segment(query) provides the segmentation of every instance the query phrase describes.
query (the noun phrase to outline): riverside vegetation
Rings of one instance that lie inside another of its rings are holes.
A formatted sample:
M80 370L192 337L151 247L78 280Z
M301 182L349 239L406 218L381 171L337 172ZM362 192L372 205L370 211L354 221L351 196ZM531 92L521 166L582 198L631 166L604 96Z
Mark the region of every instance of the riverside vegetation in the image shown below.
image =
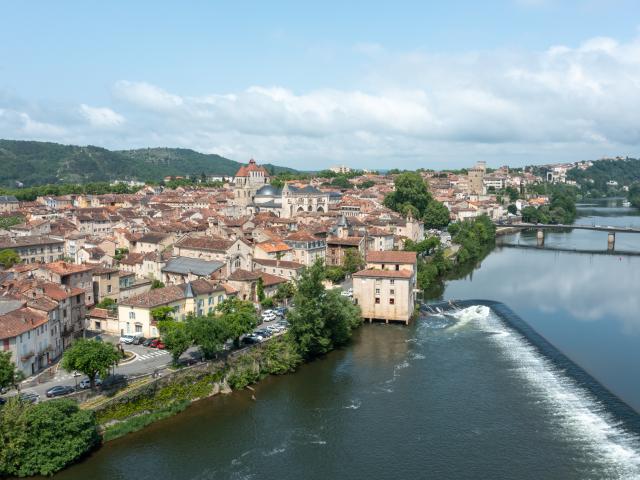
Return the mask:
M184 410L191 402L222 392L245 388L268 375L280 375L295 371L302 363L312 360L348 343L354 330L362 322L359 308L337 292L324 288L325 267L319 262L303 271L295 285L294 308L288 316L290 327L288 332L269 341L214 361L183 370L130 392L95 409L80 409L74 400L53 400L33 405L13 396L0 410L0 475L28 476L33 475L50 475L83 457L103 442L114 439ZM201 337L187 336L187 343L199 345L206 357L214 357L222 348L221 338L235 340L253 329L255 318L250 319L246 303L235 299L224 303L217 315L191 319L184 323L199 326L185 327L185 332L200 333ZM174 327L166 312L153 312L157 315L164 315L165 334ZM103 365L84 365L88 372L103 371ZM11 372L2 376L12 381L16 366L10 366ZM105 353L105 363L115 360ZM251 305L251 315L257 315ZM182 343L174 348L184 348ZM76 358L73 363L82 362Z

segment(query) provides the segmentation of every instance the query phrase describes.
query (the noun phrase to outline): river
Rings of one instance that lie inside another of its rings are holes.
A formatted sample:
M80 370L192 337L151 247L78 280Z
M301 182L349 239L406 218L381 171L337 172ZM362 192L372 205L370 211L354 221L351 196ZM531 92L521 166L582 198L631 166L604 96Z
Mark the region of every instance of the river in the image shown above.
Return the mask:
M256 387L255 402L247 391L201 401L181 414L109 444L83 462L55 476L60 479L274 479L480 479L606 479L640 477L640 440L619 423L577 383L486 307L472 307L450 315L423 317L407 327L392 325L366 325L358 331L351 346L301 368L297 374L269 378ZM543 336L633 408L640 411L640 257L597 255L497 247L470 276L446 283L443 299L486 298L504 302ZM640 226L638 213L612 204L582 207L578 223ZM546 247L606 249L606 232L574 231L567 233L547 232ZM640 251L640 235L617 236L617 248ZM511 243L535 244L535 232L525 232L500 239Z

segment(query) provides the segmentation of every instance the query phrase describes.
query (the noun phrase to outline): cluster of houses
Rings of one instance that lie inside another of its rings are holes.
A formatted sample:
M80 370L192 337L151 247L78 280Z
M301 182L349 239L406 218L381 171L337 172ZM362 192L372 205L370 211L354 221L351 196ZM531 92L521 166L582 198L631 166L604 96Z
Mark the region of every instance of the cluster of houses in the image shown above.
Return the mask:
M220 188L188 187L169 189L146 185L134 194L44 196L32 202L19 202L13 197L0 197L0 216L23 215L25 222L0 231L0 250L14 250L22 262L0 272L0 349L12 352L13 361L26 376L36 374L58 359L71 342L89 330L115 335L137 334L149 337L158 335L157 325L151 313L156 307L171 307L175 318L212 313L218 304L231 296L258 303L258 291L272 297L283 283L296 281L303 268L321 260L330 266L342 266L350 252L359 254L364 268L353 275L353 299L361 308L364 319L408 322L414 310L416 287L416 255L402 250L405 240L422 241L426 233L421 221L399 215L383 206L383 199L393 188L393 177L371 173L351 179L352 189L331 188L331 179L315 178L305 182L288 182L279 188L271 184L267 170L252 160ZM485 213L495 219L506 217L506 208L496 200L495 191L534 180L525 175L511 176L505 167L488 175L481 163L464 175L423 173L435 198L449 207L452 220L461 220Z

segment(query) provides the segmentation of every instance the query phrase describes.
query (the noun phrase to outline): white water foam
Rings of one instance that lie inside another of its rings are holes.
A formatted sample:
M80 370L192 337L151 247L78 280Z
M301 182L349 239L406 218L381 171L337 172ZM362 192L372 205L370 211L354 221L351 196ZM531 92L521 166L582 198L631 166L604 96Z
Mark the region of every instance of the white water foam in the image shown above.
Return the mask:
M498 346L507 359L515 366L514 371L531 386L544 402L551 406L555 417L569 437L577 440L602 462L606 470L607 478L629 479L640 479L640 439L622 429L591 394L566 375L549 360L541 354L520 334L508 326L486 306L479 306L464 309L451 315L468 325L471 321L484 332L495 334L487 337Z

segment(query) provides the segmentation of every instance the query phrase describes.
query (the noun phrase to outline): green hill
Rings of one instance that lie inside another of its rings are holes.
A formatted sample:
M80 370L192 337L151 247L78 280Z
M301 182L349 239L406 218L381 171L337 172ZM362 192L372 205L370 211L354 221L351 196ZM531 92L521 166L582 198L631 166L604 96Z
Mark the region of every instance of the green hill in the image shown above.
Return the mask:
M54 143L29 141L0 140L0 186L14 187L18 181L27 186L48 184L97 182L128 179L158 181L167 176L199 175L203 173L210 175L234 175L242 163L213 154L204 154L189 149L169 148L153 148L117 151L111 151L97 146L85 146L63 145ZM266 164L265 166L271 173L296 172L292 169Z

